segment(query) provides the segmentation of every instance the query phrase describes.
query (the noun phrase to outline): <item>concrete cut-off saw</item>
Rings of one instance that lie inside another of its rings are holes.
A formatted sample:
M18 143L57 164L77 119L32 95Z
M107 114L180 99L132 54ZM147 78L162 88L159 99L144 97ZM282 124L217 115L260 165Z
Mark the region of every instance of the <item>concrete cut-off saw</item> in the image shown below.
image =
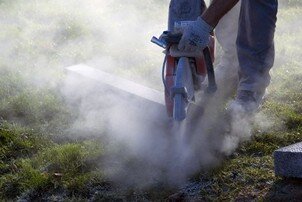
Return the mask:
M172 0L170 4L168 30L163 32L163 33L159 38L153 37L150 41L165 49L164 53L165 57L162 69L162 78L165 90L165 103L168 116L177 121L182 121L187 118L188 109L192 103L195 105L196 97L198 91L204 91L206 95L210 95L216 92L217 89L213 65L215 44L214 37L210 36L210 45L203 50L198 50L191 52L187 52L179 51L177 47L182 35L182 29L186 26L189 21L194 20L204 11L205 6L202 0L190 1L185 1L186 3L181 5L182 1ZM206 77L208 78L206 82Z

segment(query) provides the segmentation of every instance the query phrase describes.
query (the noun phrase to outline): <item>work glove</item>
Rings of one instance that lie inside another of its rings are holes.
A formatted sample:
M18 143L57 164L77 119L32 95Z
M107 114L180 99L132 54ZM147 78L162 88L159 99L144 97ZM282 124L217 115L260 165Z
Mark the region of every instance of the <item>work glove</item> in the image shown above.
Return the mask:
M181 51L194 51L198 49L202 50L207 46L208 46L210 38L210 34L213 30L213 28L208 24L200 17L198 17L196 21L193 21L189 22L183 27L182 31L183 35L182 38L179 43L178 48Z

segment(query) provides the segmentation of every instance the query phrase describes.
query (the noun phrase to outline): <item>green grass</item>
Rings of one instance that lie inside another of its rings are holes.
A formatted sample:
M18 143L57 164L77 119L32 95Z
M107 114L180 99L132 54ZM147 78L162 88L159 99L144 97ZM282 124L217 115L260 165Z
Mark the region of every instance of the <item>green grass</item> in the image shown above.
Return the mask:
M7 123L3 123L0 127L1 150L0 151L0 198L13 199L26 191L30 191L31 198L42 191L46 193L59 188L66 190L71 195L75 193L80 193L83 195L89 192L89 185L94 181L98 181L102 182L103 176L102 171L98 170L97 162L101 159L103 152L102 144L98 140L90 141L84 141L76 143L57 144L53 142L48 138L43 139L44 136L25 129L19 126Z
M36 130L40 130L41 133L47 132L58 133L71 121L72 114L66 105L65 106L60 95L55 92L53 88L46 87L38 88L27 83L15 72L6 73L0 75L0 86L3 86L0 91L0 118L4 120L12 121Z

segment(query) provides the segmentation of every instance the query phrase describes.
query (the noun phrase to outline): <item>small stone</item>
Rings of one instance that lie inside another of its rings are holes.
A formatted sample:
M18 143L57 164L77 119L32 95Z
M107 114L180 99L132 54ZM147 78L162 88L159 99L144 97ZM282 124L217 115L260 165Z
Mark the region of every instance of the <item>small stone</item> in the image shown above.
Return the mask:
M302 142L296 144L276 150L274 153L275 173L277 176L288 177L298 178L302 178Z

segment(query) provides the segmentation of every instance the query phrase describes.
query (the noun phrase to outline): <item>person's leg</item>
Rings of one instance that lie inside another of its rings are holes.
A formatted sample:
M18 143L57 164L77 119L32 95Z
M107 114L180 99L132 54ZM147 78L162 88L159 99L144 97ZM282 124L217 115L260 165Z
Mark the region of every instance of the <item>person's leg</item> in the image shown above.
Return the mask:
M219 87L218 91L220 98L228 98L234 93L236 88L238 84L238 74L239 66L237 53L236 46L236 42L238 30L238 24L240 9L241 1L239 1L237 5L224 16L219 22L215 30L215 34L216 38L222 49L222 54L220 58L220 62L215 69L216 80Z
M239 82L237 99L241 99L242 102L249 101L252 95L254 100L258 106L261 101L266 88L270 82L270 77L269 72L273 65L275 56L274 43L274 36L277 17L278 4L278 0L243 0L242 2L239 20L239 28L237 40L237 49L240 69L239 70L239 74L240 82Z

